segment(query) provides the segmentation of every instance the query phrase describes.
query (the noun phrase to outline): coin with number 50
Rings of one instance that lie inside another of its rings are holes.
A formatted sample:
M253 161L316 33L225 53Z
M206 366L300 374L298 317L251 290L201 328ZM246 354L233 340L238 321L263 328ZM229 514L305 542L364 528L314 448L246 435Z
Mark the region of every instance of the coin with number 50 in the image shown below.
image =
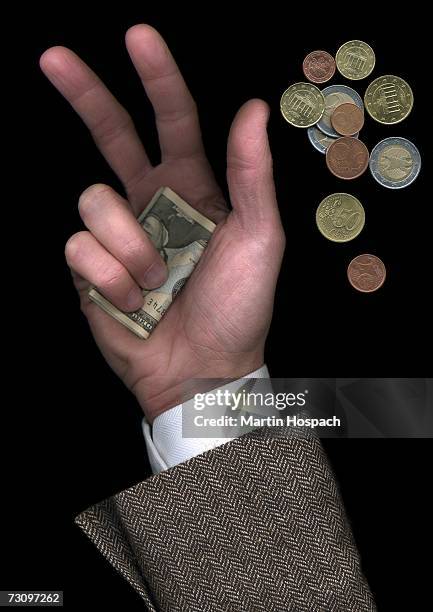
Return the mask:
M335 193L326 197L320 204L316 212L316 221L319 231L328 239L334 242L346 242L356 238L364 227L365 219L365 214L363 206L358 199L351 195L346 193Z

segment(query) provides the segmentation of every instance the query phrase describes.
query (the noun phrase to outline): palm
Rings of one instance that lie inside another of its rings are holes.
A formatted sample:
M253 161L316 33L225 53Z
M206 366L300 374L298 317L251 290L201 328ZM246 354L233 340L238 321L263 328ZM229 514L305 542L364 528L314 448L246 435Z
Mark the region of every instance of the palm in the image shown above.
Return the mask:
M162 386L167 385L167 377L179 382L195 376L218 376L218 362L230 360L234 372L240 354L252 352L269 325L272 290L266 292L268 262L264 261L266 244L254 242L239 222L234 211L229 214L207 161L195 158L159 165L129 192L129 200L137 212L141 211L159 186L168 185L181 194L188 194L190 204L218 223L211 241L199 265L183 290L148 340L142 341L107 316L86 298L87 285L82 287L83 308L93 329L96 340L113 368L131 387L161 378ZM266 279L260 284L250 285L253 274ZM275 273L269 279L272 285ZM247 328L245 321L251 322Z
M76 284L81 296L82 308L88 319L96 340L108 362L130 388L153 401L160 396L163 406L165 392L183 381L194 377L240 375L261 365L263 346L271 314L274 288L282 252L283 239L274 197L270 157L264 128L267 112L261 102L250 103L239 112L231 131L228 148L228 177L233 209L230 214L205 156L194 103L163 41L155 31L145 26L137 26L128 33L128 49L155 109L161 147L162 164L152 167L126 113L97 78L75 55L65 50L49 50L41 62L42 67L52 81L71 102L90 128L97 144L124 184L129 203L135 215L139 214L159 187L167 185L218 225L194 273L148 340L143 341L105 314L87 298L88 283L76 274ZM97 113L101 108L105 111L101 120Z

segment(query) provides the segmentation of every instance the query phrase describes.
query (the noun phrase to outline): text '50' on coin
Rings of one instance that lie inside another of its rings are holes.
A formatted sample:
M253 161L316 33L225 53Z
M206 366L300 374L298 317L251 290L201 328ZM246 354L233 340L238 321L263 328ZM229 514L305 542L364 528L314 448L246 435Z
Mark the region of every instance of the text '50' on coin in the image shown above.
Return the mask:
M363 112L364 105L361 97L354 89L344 85L331 85L322 89L322 93L325 99L325 110L322 117L318 123L318 128L329 136L336 138L340 136L334 129L331 124L331 117L336 108L343 103L355 103Z
M369 153L365 144L356 138L352 137L343 137L338 139L327 148L326 155L326 162L329 170L337 177L345 180L349 180L357 178L364 173L368 166L369 160Z
M303 71L306 78L314 83L323 83L329 81L335 73L336 67L335 60L328 52L319 50L309 53L305 58L303 64Z
M395 124L400 122L406 118L412 110L414 98L412 90L408 83L399 77L391 75L386 75L376 79L370 83L365 93L364 100L366 108L371 117L380 123L387 124Z
M401 189L413 183L419 174L421 166L421 157L419 152L415 145L407 139L400 137L390 137L383 140L376 145L372 151L370 158L370 170L374 178L383 186L393 189Z
M343 76L351 80L358 80L363 79L370 75L374 68L375 64L375 55L373 49L365 42L357 40L353 40L343 44L338 50L336 56L336 64L339 71Z
M331 122L332 126L337 132L343 136L353 136L360 131L364 124L364 112L356 105L352 103L343 103L335 109L331 116Z
M325 103L323 95L316 86L309 83L295 83L288 88L283 94L281 98L280 105L281 113L288 123L296 127L302 127L307 128L317 123L323 114L325 107Z
M350 263L348 267L347 273L350 284L356 289L361 292L369 293L378 290L383 284L386 277L386 269L380 258L370 254L362 254L354 258Z
M319 231L328 239L335 242L347 242L357 237L363 228L365 223L365 214L363 206L358 199L351 195L346 193L335 193L326 197L320 204L316 212L316 221Z

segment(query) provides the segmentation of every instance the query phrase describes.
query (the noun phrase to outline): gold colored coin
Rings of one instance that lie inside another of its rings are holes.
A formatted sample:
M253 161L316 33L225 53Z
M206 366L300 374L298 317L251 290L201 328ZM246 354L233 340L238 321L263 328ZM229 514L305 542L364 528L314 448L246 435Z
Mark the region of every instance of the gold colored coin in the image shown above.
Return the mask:
M326 197L320 204L316 212L316 221L319 231L328 239L334 242L347 242L357 237L363 228L365 223L365 212L363 207L359 200L350 194L344 193L335 193Z
M292 84L283 94L281 98L280 105L281 113L288 123L296 127L301 127L306 128L316 124L323 115L325 108L325 100L323 94L316 86L309 83L301 83Z
M408 83L399 77L391 75L386 75L378 78L371 82L366 91L364 99L366 109L372 118L383 124L395 124L400 122L406 118L412 110L414 99L412 90Z
M370 75L374 68L375 64L375 54L372 48L365 42L357 40L352 40L342 45L338 50L336 56L336 64L339 71L343 76L351 80L358 80L363 79Z

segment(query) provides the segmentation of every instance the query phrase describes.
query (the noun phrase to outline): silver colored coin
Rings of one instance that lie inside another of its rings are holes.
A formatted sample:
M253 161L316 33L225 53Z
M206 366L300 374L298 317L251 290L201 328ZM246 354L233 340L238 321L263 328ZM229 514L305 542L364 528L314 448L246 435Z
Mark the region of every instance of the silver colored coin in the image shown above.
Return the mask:
M314 148L322 154L326 154L328 147L337 139L327 135L322 131L318 128L317 123L315 126L311 126L307 131L309 139ZM354 138L358 138L359 132L352 137Z
M385 187L393 189L401 189L411 184L417 177L421 168L421 157L419 152L415 145L410 141L401 137L388 137L377 144L371 152L369 164L371 172L376 181Z
M320 153L325 154L327 149L336 139L328 136L316 127L313 126L307 129L308 137L310 141L314 148L320 152Z
M337 138L341 136L334 130L331 124L331 116L336 107L343 103L355 103L360 109L364 110L364 105L361 96L353 89L344 85L332 85L323 89L322 93L325 99L325 110L317 126L320 130L330 137Z

